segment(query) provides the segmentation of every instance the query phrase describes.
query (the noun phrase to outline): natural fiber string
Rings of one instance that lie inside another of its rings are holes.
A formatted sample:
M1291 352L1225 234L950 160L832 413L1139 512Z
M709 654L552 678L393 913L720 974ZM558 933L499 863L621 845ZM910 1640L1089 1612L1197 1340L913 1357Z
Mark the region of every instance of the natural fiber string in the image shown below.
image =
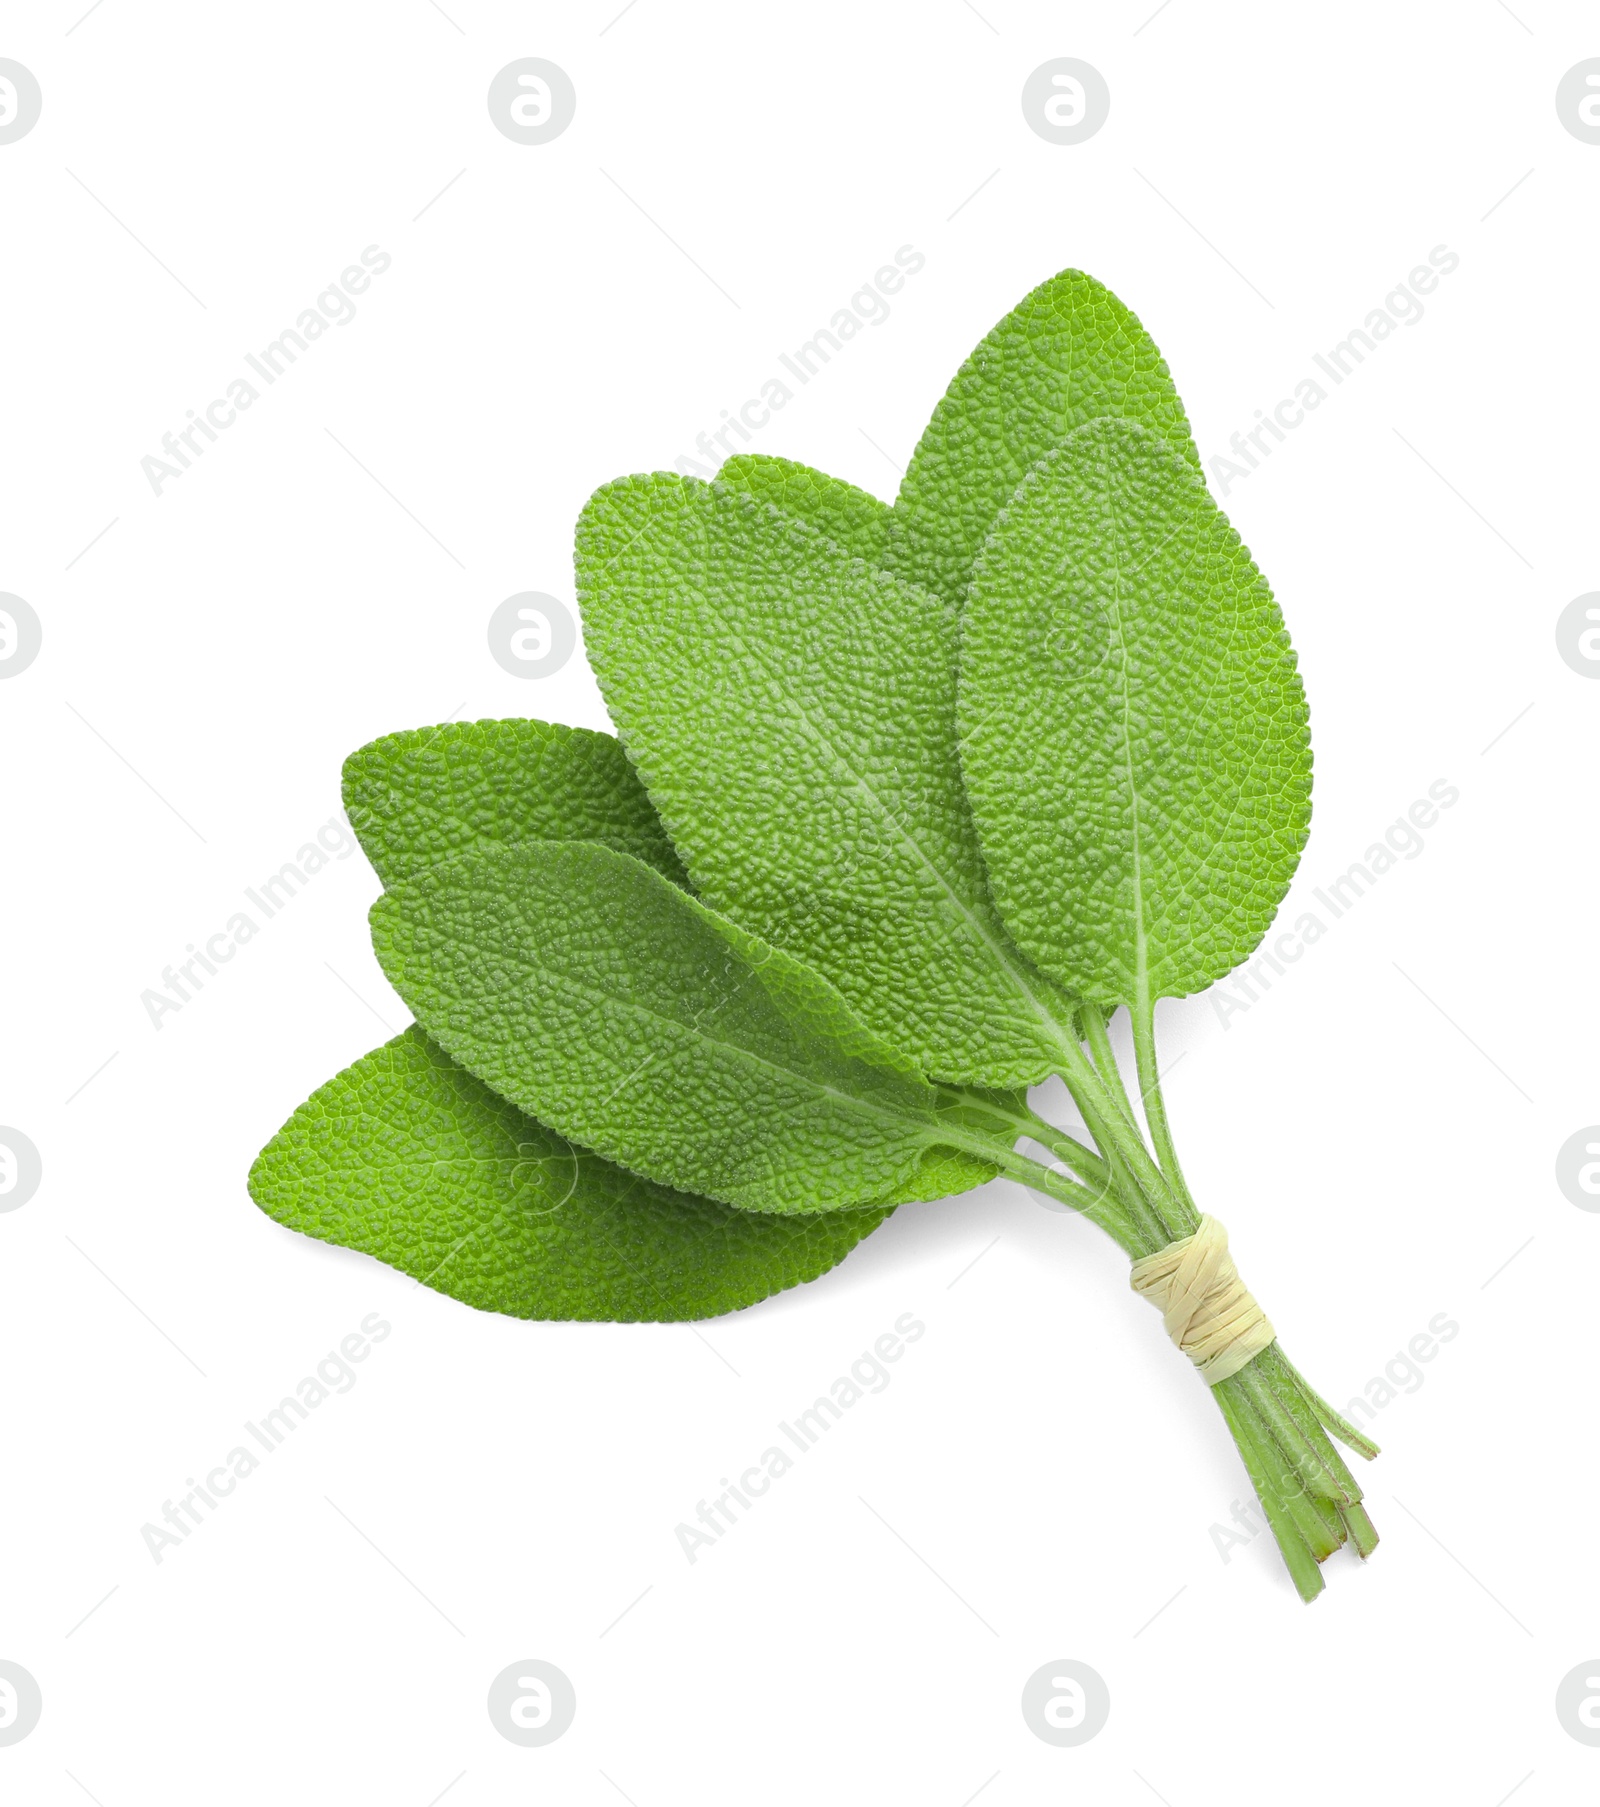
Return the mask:
M1195 1364L1205 1381L1213 1386L1237 1372L1275 1340L1274 1328L1237 1273L1224 1227L1211 1216L1201 1216L1197 1232L1132 1263L1131 1287L1161 1309L1168 1335Z

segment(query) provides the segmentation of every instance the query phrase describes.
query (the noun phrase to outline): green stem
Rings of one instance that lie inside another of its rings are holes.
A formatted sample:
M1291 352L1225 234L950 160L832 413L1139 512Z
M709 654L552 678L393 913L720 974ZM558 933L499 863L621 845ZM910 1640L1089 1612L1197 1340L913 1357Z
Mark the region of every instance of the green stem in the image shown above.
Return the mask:
M959 1149L993 1163L1003 1173L1066 1204L1105 1231L1134 1260L1145 1252L1145 1240L1138 1226L1129 1220L1117 1190L1113 1186L1086 1187L1016 1152L1012 1146L983 1131L957 1122L940 1126L938 1144Z
M1077 1171L1097 1191L1110 1191L1120 1199L1125 1217L1142 1238L1140 1246L1131 1252L1135 1259L1164 1247L1168 1239L1115 1151L1105 1161L1094 1155L1075 1139L1029 1110L1026 1134Z
M1158 1162L1164 1175L1191 1217L1197 1222L1198 1214L1183 1174L1172 1135L1161 1088L1154 1033L1154 1001L1146 997L1130 1013L1141 1102Z
M1331 1432L1363 1455L1376 1455L1376 1447L1309 1387L1275 1342L1244 1368L1213 1388L1297 1589L1308 1602L1323 1586L1318 1564L1348 1540L1364 1558L1377 1546L1377 1533L1362 1503L1361 1489L1327 1434ZM1195 1225L1198 1214L1182 1173L1160 1089L1152 1004L1130 1011L1144 1115L1159 1161L1167 1198L1179 1220ZM1088 1039L1110 1086L1121 1083L1103 1024L1088 1018Z
M1180 1233L1173 1230L1175 1200L1139 1135L1124 1116L1114 1096L1080 1044L1068 1036L1057 1045L1061 1060L1060 1074L1092 1135L1108 1159L1115 1153L1126 1167L1129 1184L1135 1188L1155 1223L1163 1233L1159 1247L1171 1242ZM1085 1006L1086 1017L1095 1007Z
M1262 1353L1251 1366L1260 1384L1267 1388L1278 1405L1288 1414L1319 1465L1325 1470L1336 1489L1328 1495L1341 1506L1358 1504L1362 1498L1362 1490L1339 1452L1330 1441L1292 1370L1287 1367L1275 1345Z
M1109 1165L1098 1155L1072 1136L1040 1117L1029 1109L1023 1122L1023 1133L1061 1159L1086 1181L1099 1187L1110 1185L1112 1176Z
M1321 1564L1344 1540L1336 1509L1308 1487L1294 1460L1294 1454L1285 1448L1246 1384L1239 1387L1235 1397L1243 1415L1252 1422L1260 1449L1269 1457L1269 1474L1279 1502L1306 1542L1314 1559ZM1243 1378L1243 1371L1232 1379L1239 1383Z
M1308 1544L1281 1501L1269 1458L1252 1417L1229 1390L1231 1383L1226 1381L1211 1389L1243 1459L1246 1469L1284 1560L1302 1600L1309 1602L1317 1596L1324 1584L1320 1569Z
M1153 1254L1169 1245L1171 1238L1166 1226L1144 1193L1135 1182L1125 1161L1119 1153L1113 1151L1108 1160L1118 1190L1123 1199L1127 1213L1141 1228L1144 1240L1140 1255Z
M1323 1427L1356 1453L1368 1460L1374 1459L1380 1452L1380 1447L1341 1415L1305 1381L1282 1354L1280 1348L1279 1357L1309 1401Z
M1106 1088L1121 1127L1142 1156L1148 1159L1140 1127L1125 1086L1108 1030L1111 1013L1100 1012L1096 1006L1086 1004L1082 1011L1086 1037L1093 1063ZM1167 1188L1167 1205L1153 1195L1150 1200L1150 1212L1163 1233L1154 1247L1164 1247L1190 1227L1174 1229L1183 1223L1182 1202Z
M1121 1123L1134 1135L1140 1134L1124 1084L1108 1030L1110 1015L1091 1005L1085 1005L1081 1014L1085 1029L1085 1037L1094 1065L1112 1100Z
M1341 1517L1349 1533L1350 1539L1362 1559L1369 1557L1377 1547L1379 1540L1378 1533L1364 1507L1358 1504L1341 1508Z
M1094 1192L1067 1179L1041 1164L1017 1153L992 1145L976 1150L995 1162L1007 1176L1065 1203L1104 1230L1132 1260L1145 1252L1145 1237L1138 1226L1130 1222L1114 1191Z
M1265 1423L1297 1474L1314 1495L1340 1505L1357 1503L1359 1492L1350 1492L1312 1439L1305 1425L1271 1383L1270 1377L1255 1360L1239 1372L1241 1388ZM1318 1440L1327 1445L1317 1425Z
M947 1140L994 1163L1005 1175L1058 1200L1099 1225L1135 1261L1197 1228L1198 1214L1182 1173L1159 1085L1152 1005L1131 1012L1143 1117L1156 1152L1152 1157L1118 1068L1102 1011L1086 1003L1080 1012L1087 1049L1071 1036L1062 1038L1060 1074L1099 1149L1092 1149L1035 1114L956 1088L943 1088L955 1107ZM1310 1602L1324 1587L1319 1563L1347 1541L1366 1557L1376 1546L1378 1536L1361 1502L1361 1490L1327 1434L1331 1432L1366 1457L1378 1449L1308 1386L1275 1343L1235 1374L1211 1388L1301 1598ZM1016 1152L1002 1138L1028 1136L1089 1183L1084 1185Z
M1283 1353L1280 1343L1275 1342L1253 1363L1267 1377L1320 1455L1339 1479L1352 1501L1357 1502L1362 1498L1362 1490L1339 1452L1329 1440L1326 1427L1317 1408L1317 1397ZM1377 1446L1368 1443L1366 1447L1376 1454Z

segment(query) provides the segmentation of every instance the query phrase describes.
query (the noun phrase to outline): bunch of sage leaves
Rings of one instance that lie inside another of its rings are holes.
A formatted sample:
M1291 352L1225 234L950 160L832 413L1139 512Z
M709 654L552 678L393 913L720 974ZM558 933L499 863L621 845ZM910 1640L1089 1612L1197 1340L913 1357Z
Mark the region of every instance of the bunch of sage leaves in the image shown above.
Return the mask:
M249 1181L255 1201L281 1224L370 1254L472 1306L537 1319L685 1320L725 1314L825 1272L900 1205L957 1194L1004 1173L1077 1208L1137 1260L1192 1234L1199 1223L1162 1103L1153 1030L1156 1001L1199 992L1249 957L1272 921L1302 852L1310 816L1309 718L1295 657L1268 585L1211 496L1168 367L1132 312L1093 278L1068 270L1037 288L975 348L935 411L893 504L781 457L734 456L710 482L671 473L626 477L597 491L578 521L576 567L585 643L618 737L531 720L452 724L386 736L352 755L343 773L347 814L385 888L371 914L377 959L417 1021L314 1093L259 1156ZM1377 1451L1306 1384L1275 1343L1213 1388L1301 1596L1321 1590L1320 1562L1347 1540L1366 1556L1377 1537L1330 1432L1369 1457ZM1059 1075L1083 1120L1073 1135L1030 1109L1028 1089ZM1120 1072L1107 1024L1129 1012L1138 1106Z

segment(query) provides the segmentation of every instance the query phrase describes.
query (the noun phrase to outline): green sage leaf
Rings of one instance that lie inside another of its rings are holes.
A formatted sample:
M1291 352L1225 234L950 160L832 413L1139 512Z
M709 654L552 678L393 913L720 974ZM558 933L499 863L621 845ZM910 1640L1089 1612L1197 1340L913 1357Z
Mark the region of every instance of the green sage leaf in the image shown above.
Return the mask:
M996 325L961 366L917 446L892 512L886 566L955 604L962 601L974 562L998 514L1035 461L1088 420L1109 415L1131 418L1161 436L1185 459L1198 480L1202 469L1183 409L1162 356L1134 314L1102 284L1080 271L1067 269L1039 286Z
M718 472L718 483L739 490L809 523L847 552L875 566L884 562L891 510L887 504L855 486L788 459L744 453L729 459Z
M698 891L711 906L825 974L877 1033L938 1079L1003 1088L1034 1083L1055 1069L1071 1008L1012 946L992 906L961 779L955 732L955 613L910 584L872 569L805 524L730 490L667 474L623 479L593 496L578 525L577 572L589 653L612 716Z
M965 616L961 685L962 761L996 901L1017 943L1061 983L1104 1005L1132 1005L1200 990L1248 957L1268 927L1292 877L1308 831L1311 770L1306 702L1289 639L1265 578L1185 460L1135 422L1096 420L1035 465L996 524L973 575Z
M748 1212L656 1185L564 1140L485 1087L413 1026L318 1089L262 1152L250 1174L250 1193L263 1211L292 1230L371 1255L467 1305L530 1319L665 1321L705 1318L739 1309L826 1272L890 1214L884 1207L787 1217Z
M346 761L344 776L346 810L380 878L388 885L473 847L538 839L590 839L635 856L686 887L688 881L649 800L615 737L530 719L453 724L393 734L366 745ZM934 1199L967 1191L995 1176L996 1167L974 1155L946 1148L930 1155L894 1193L894 1204Z
M617 741L609 735L533 720L511 719L449 724L387 735L352 753L344 765L343 790L346 812L366 854L386 886L475 847L534 839L592 839L641 859L680 882L683 870L644 790Z
M754 1210L812 1212L875 1202L901 1189L928 1148L944 1145L933 1091L912 1066L863 1027L827 980L721 917L640 862L593 843L528 843L479 850L416 875L382 895L372 909L374 945L381 965L431 1037L495 1091L564 1135L662 1184Z

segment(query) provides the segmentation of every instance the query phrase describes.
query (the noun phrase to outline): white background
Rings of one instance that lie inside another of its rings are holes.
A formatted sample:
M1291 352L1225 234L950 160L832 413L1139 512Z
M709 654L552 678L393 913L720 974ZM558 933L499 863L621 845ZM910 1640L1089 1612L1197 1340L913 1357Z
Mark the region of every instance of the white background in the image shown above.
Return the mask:
M1597 147L1561 128L1556 81L1600 45L1589 9L1542 0L1293 8L1196 0L1055 8L1012 0L762 8L649 0L529 8L483 0L243 7L14 1L0 42L43 86L41 123L0 153L4 397L0 584L38 610L45 649L0 695L5 862L0 1117L39 1144L44 1184L0 1225L6 1500L0 1650L43 1687L39 1729L0 1754L0 1791L18 1803L567 1801L1035 1803L1446 1798L1467 1807L1593 1799L1600 1757L1560 1728L1555 1686L1600 1649L1593 1564L1593 1290L1600 1226L1556 1188L1556 1149L1600 1114L1594 1064L1595 720L1600 691L1557 657L1556 615L1593 587ZM1443 1311L1460 1332L1374 1422L1385 1455L1363 1475L1384 1543L1365 1567L1341 1552L1314 1607L1298 1603L1266 1535L1222 1558L1212 1532L1247 1486L1222 1422L1102 1237L1006 1184L900 1215L823 1281L703 1328L537 1325L481 1314L266 1221L243 1185L253 1154L307 1092L406 1021L368 952L366 862L335 862L159 1032L139 996L335 813L342 757L375 734L459 716L606 722L581 652L556 678L519 682L488 657L486 617L513 590L571 596L570 529L586 494L613 475L672 465L907 243L927 266L758 439L889 497L937 397L972 344L1030 288L1068 264L1095 272L1137 310L1168 358L1207 458L1286 394L1438 244L1460 267L1224 504L1281 597L1313 704L1317 817L1286 920L1441 778L1461 801L1272 991L1224 1025L1206 997L1163 1009L1171 1106L1190 1175L1307 1376L1341 1404ZM370 1311L394 1331L339 1396L158 1567L139 1532ZM904 1311L927 1335L738 1528L690 1567L673 1531ZM394 258L359 306L158 498L139 466L372 243ZM489 1680L528 1656L558 1664L578 1689L574 1728L539 1751L506 1743L484 1710ZM529 54L556 60L577 84L576 123L536 148L495 132L484 99L496 70ZM1084 145L1049 145L1022 118L1023 79L1060 55L1088 59L1110 83L1110 123ZM1106 1677L1111 1721L1087 1746L1051 1749L1023 1724L1022 1682L1064 1656Z

